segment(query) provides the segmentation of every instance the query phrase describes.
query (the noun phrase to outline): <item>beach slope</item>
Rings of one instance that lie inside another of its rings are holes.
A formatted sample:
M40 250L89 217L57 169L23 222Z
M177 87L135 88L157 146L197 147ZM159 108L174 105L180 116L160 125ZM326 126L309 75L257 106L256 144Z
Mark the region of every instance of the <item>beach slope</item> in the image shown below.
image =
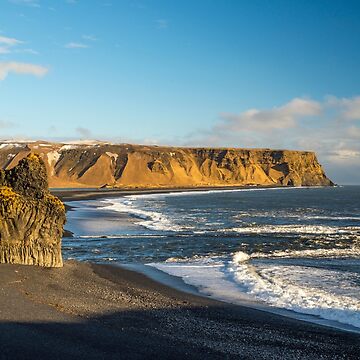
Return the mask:
M47 359L82 358L91 359L142 359L146 358L177 359L205 358L212 359L237 358L254 359L357 359L360 352L360 336L243 307L231 305L178 291L158 283L140 274L114 266L89 264L70 261L61 269L54 269L4 264L0 265L1 282L0 307L0 359L23 359L28 358Z

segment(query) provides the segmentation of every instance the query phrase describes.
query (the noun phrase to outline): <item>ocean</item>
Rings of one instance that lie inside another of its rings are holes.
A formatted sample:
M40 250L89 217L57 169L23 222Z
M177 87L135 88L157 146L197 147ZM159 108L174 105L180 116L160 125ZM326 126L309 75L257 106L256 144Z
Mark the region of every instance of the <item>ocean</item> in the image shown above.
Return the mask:
M71 202L72 210L68 212L68 223L66 228L74 233L74 238L63 238L63 254L65 259L117 264L146 269L155 269L180 279L204 295L235 304L249 305L276 312L281 311L299 318L345 328L349 330L360 331L360 185L316 188L292 188L221 190L140 195L132 195L116 198Z

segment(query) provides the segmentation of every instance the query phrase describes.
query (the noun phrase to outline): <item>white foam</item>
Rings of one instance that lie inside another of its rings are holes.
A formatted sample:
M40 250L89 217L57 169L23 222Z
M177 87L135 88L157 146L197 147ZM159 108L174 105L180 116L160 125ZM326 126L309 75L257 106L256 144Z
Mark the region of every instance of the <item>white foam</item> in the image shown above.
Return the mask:
M360 236L360 226L338 226L320 225L298 224L292 224L274 225L270 224L260 225L258 224L226 228L219 228L223 224L217 223L212 223L206 222L206 226L213 225L214 229L205 228L205 229L188 225L195 222L199 225L199 214L191 221L187 221L185 225L180 222L169 213L163 213L158 201L147 202L147 200L162 199L160 197L186 195L194 195L195 192L159 194L150 194L132 195L114 199L107 199L102 202L107 205L103 209L127 213L142 220L137 223L150 230L179 232L184 231L191 231L195 234L203 234L208 232L225 233L235 233L247 235L256 234L289 234L312 235L316 234L323 235L349 235ZM245 191L262 190L260 189L240 189L236 190L214 190L199 192L195 193L207 194L211 192L236 191ZM282 189L295 189L293 188L279 188ZM264 190L274 190L272 189L261 189ZM244 212L238 215L243 216Z
M186 284L197 287L201 293L213 298L228 301L226 302L234 303L246 301L251 301L251 298L244 293L239 292L235 283L228 280L224 270L224 264L220 259L208 257L193 257L195 258L182 260L173 258L168 259L165 263L152 263L147 265L174 276L181 277Z
M218 231L231 231L243 234L262 234L260 233L269 234L285 234L289 233L302 234L329 234L356 233L360 233L360 226L342 227L333 226L315 225L295 225L287 224L285 225L259 225L253 226L235 227L228 229L222 229Z
M308 212L314 212L313 208L308 209L304 209L300 212L298 208L296 212L290 212L285 210L269 211L240 211L232 217L235 219L247 217L258 218L279 218L277 217L286 218L296 219L303 220L325 220L334 221L341 220L360 221L360 216L342 216L334 214L335 215L309 215Z
M320 249L292 250L278 251L267 253L253 253L249 256L253 259L270 258L324 258L353 257L360 257L360 247L356 244L348 248L342 248Z
M233 258L234 263L241 263L249 260L250 258L250 256L246 253L241 251L237 251L239 252L236 252Z
M103 203L108 205L104 206L103 209L127 213L136 217L142 220L137 223L142 226L148 229L152 230L165 231L172 231L174 232L183 230L184 228L174 223L165 215L159 212L151 210L147 210L139 208L138 209L134 203L134 196L124 197L126 198L115 199L111 199L102 201Z
M254 253L250 255L240 251L233 254L231 262L220 256L196 256L184 259L169 258L166 262L147 264L171 275L181 277L186 283L197 287L201 293L217 299L232 303L242 304L249 301L256 301L266 304L271 307L290 310L298 313L312 315L330 321L360 328L360 297L359 274L297 265L285 265L275 262L261 263L261 258L269 258L275 254ZM320 250L291 252L292 256L314 257L321 255L354 255L354 251L359 255L358 249ZM282 257L291 254L288 252L277 252L275 257Z
M310 267L275 265L255 266L248 262L237 263L236 253L229 268L229 272L233 274L235 281L245 290L247 294L254 296L257 300L263 301L270 305L295 311L301 313L319 316L327 320L331 320L350 325L360 328L360 297L356 297L360 289L356 284L351 290L351 283L348 281L346 290L345 281L345 276L339 272L328 270ZM344 289L339 290L339 282Z

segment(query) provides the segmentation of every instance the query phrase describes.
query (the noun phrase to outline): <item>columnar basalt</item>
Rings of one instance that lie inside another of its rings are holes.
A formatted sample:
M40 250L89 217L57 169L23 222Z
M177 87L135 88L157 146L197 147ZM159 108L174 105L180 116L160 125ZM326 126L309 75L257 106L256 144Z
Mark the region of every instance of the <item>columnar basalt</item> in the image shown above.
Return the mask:
M61 241L65 219L65 207L61 201L49 193L46 169L44 162L38 155L30 154L10 170L0 170L0 263L7 263L44 266L45 267L59 267L63 266L61 251Z

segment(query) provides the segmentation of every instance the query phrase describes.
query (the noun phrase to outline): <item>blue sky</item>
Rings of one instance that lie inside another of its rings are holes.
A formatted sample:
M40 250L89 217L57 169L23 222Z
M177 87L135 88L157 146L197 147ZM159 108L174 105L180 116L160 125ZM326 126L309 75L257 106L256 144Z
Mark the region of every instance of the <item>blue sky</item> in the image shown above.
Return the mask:
M319 1L162 0L0 0L0 139L95 139L119 142L154 143L158 144L290 148L316 151L329 176L339 183L360 183L360 3L356 1Z

